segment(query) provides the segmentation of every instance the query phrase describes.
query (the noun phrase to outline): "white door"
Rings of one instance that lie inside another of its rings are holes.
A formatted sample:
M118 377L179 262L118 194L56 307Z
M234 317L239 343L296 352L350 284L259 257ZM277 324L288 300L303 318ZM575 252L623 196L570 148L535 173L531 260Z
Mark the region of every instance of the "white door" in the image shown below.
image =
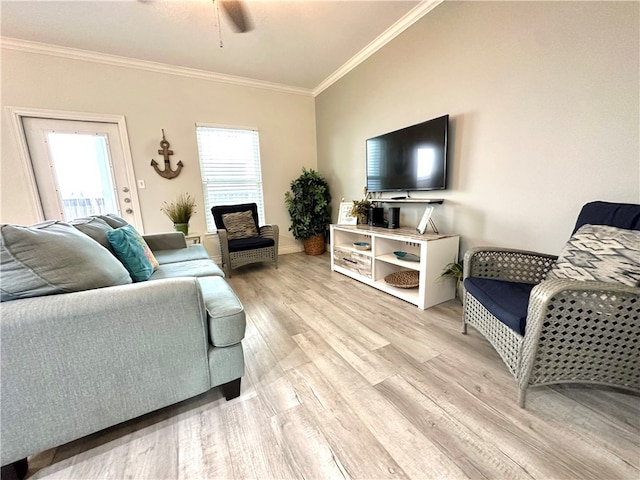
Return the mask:
M30 117L23 116L22 121L38 193L45 220L60 220L67 221L84 216L112 213L119 215L130 223L139 227L138 201L132 176L126 163L118 124Z

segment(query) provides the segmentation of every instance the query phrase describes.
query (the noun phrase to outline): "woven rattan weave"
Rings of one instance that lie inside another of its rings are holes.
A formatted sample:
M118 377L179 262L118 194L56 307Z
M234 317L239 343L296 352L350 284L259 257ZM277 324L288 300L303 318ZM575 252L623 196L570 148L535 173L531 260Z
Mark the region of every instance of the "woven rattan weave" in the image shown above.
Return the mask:
M266 225L259 228L259 236L266 238L272 238L275 244L271 247L262 248L233 252L229 251L226 229L217 229L219 239L224 270L226 276L231 277L233 269L246 265L259 262L272 262L277 269L278 263L278 249L279 229L277 225Z
M545 280L547 271L552 267L555 257L531 252L490 248L475 248L466 253L464 263L464 277L474 276L536 284L530 296L525 336L521 336L498 320L472 294L465 293L463 315L463 332L466 333L467 324L472 325L490 341L519 384L518 404L524 408L527 387L559 383L586 383L612 385L640 393L640 288L619 284L569 280Z

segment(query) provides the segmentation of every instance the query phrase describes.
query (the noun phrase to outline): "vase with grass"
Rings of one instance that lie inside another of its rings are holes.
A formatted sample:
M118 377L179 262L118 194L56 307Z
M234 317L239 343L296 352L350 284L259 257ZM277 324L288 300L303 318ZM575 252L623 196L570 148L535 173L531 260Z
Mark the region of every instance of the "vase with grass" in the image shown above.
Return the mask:
M170 203L164 202L161 211L166 214L173 223L176 231L182 232L185 236L188 235L189 225L190 218L196 213L195 206L196 208L195 199L187 193L179 195L175 201Z

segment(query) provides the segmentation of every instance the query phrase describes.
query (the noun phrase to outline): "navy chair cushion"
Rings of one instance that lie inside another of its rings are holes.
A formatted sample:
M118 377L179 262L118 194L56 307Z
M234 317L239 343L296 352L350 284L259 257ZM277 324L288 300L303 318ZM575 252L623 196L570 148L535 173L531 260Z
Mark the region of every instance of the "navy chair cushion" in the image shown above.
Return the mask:
M256 249L261 248L273 247L275 244L274 239L270 238L256 237L252 237L246 238L232 240L228 241L229 251L232 252L237 252Z
M464 286L468 292L484 306L490 313L507 326L521 335L525 333L528 304L531 291L535 285L531 284L512 282L486 278L470 277L464 280Z
M600 201L595 201L584 205L578 217L573 233L574 233L582 226L586 224L599 225L606 225L629 230L640 230L640 205L636 204L613 203Z

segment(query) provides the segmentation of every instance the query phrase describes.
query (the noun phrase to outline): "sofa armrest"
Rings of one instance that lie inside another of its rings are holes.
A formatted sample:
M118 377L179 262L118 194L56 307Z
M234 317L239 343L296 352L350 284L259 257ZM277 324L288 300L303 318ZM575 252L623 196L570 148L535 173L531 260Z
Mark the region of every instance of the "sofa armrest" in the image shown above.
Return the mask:
M552 267L557 259L557 256L528 251L502 248L486 247L476 247L466 251L464 259L464 278L473 277L483 277L516 282L536 284L544 280L547 273Z
M162 233L142 235L143 237L152 251L163 250L170 250L182 248L186 248L187 246L185 235L181 232L166 232Z
M583 381L612 384L639 390L638 362L640 358L637 342L640 335L640 288L621 284L565 279L554 279L537 284L532 291L528 308L526 332L523 341L518 380L520 386L522 405L524 401L524 390L529 385L556 383L560 381Z
M4 302L0 321L2 378L1 386L2 404L0 424L3 447L1 452L3 465L204 392L210 388L207 322L202 293L196 278L176 278L72 293Z

